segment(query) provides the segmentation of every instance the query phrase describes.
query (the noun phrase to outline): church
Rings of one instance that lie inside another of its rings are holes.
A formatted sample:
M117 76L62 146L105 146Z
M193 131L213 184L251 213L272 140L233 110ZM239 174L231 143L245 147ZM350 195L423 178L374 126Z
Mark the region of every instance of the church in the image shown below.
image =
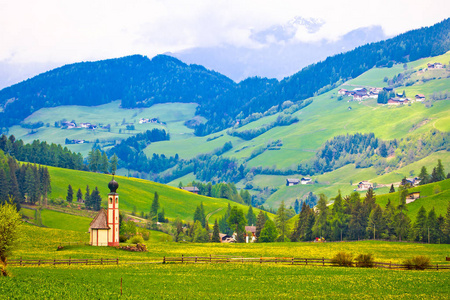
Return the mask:
M97 215L90 224L89 233L90 231L90 246L119 246L119 196L116 192L119 186L119 184L115 181L113 175L113 179L109 182L108 187L110 189L110 193L108 195L108 208L106 211L103 207Z

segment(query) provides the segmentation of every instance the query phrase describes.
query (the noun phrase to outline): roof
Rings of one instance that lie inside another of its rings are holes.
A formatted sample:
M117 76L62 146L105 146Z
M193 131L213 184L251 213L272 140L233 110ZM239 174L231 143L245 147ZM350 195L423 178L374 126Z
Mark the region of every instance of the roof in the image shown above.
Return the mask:
M298 183L301 181L299 179L293 178L287 178L286 181L290 183Z
M425 95L423 94L417 94L415 97L425 98Z
M97 215L90 224L90 229L110 229L110 228L107 224L107 215L106 210L102 208Z
M305 181L311 181L311 178L305 177L304 177L300 180Z
M194 187L190 186L192 187L181 187L181 189L191 192L199 192L199 189L197 187L193 186Z
M245 231L248 232L255 233L256 231L256 226L245 226Z

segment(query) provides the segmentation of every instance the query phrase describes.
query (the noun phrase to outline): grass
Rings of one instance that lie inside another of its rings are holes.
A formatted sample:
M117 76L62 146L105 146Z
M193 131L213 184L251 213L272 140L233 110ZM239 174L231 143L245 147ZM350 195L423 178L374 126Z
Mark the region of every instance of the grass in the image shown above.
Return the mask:
M72 298L120 298L120 281L122 281L123 298L188 298L214 299L226 297L253 299L270 298L307 298L352 299L356 297L370 298L447 299L450 292L448 281L448 271L398 271L383 269L295 266L271 264L157 264L127 265L126 262L160 261L163 256L227 255L249 257L320 257L331 258L337 253L343 251L356 255L363 253L373 253L376 261L388 261L399 263L408 258L419 255L429 256L433 264L443 264L448 253L448 245L369 241L363 242L323 243L220 244L204 244L147 242L149 252L143 253L128 252L109 247L69 246L60 251L55 250L60 242L88 241L88 235L81 232L25 226L22 231L24 236L18 248L13 254L13 258L35 259L100 258L119 258L120 264L108 266L86 266L82 265L70 266L30 266L26 267L10 266L11 277L0 279L0 298L42 299L59 297Z
M375 269L318 267L295 267L283 265L242 265L238 264L172 265L160 265L114 266L71 266L54 268L50 266L40 267L11 267L14 277L0 279L0 294L6 296L15 296L22 298L44 299L57 297L68 298L85 298L108 299L122 298L131 299L141 298L212 299L230 298L235 299L288 299L311 298L337 299L374 298L447 299L450 292L446 273L431 271L395 271Z
M154 193L157 192L159 196L160 207L164 208L166 216L171 219L180 218L187 221L192 221L196 207L202 202L204 206L206 215L207 214L220 208L226 208L229 202L233 206L237 206L242 209L246 214L248 207L225 199L212 198L198 195L184 191L177 188L141 179L116 176L116 179L119 183L120 205L120 209L129 212L135 209L137 213L143 212L148 213L154 197ZM89 185L91 191L97 186L103 199L104 205L106 205L106 196L109 192L107 185L111 179L111 175L49 167L49 172L51 177L52 191L49 197L54 199L58 198L65 199L68 185L71 184L75 192L80 188L85 193L86 185ZM225 214L226 210L221 210L212 216L211 221L213 223L215 219ZM255 213L259 213L259 209L254 209Z

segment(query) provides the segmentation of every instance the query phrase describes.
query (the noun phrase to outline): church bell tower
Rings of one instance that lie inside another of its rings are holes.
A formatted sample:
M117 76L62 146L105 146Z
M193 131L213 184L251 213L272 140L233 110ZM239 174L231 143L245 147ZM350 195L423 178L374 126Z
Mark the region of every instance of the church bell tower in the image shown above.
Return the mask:
M107 219L107 223L110 229L108 232L108 246L119 246L119 196L116 192L119 186L119 185L114 179L114 174L113 179L109 182L108 187L110 189L110 193L108 195L108 206Z

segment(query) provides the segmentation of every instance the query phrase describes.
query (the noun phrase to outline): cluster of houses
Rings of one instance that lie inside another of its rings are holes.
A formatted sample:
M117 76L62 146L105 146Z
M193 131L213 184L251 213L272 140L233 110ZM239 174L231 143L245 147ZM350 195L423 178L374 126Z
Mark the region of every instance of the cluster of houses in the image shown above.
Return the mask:
M77 124L74 122L63 121L62 123L61 121L61 126L67 129L82 128L90 129L92 130L97 129L97 125L96 125L89 123L81 123ZM102 127L108 129L106 128L110 125L106 125L108 126Z
M256 242L257 239L256 234L256 226L251 225L253 226L245 226L245 242L247 243L251 243ZM219 233L221 243L235 243L237 240L237 235L238 234L234 233L230 237L230 235Z
M382 88L371 87L367 89L363 87L361 88L356 88L350 91L351 90L344 89L340 89L338 92L339 95L352 97L353 102L354 101L361 101L365 99L372 98L377 98L380 91L382 91Z
M415 99L413 100L409 98L405 98L402 94L397 94L397 97L391 98L388 100L387 104L390 105L399 105L411 103L415 101L420 102L425 101L425 95L421 94L419 94L415 95Z
M406 185L410 186L408 187L413 187L419 185L420 181L421 180L417 177L413 177L415 178L404 178L400 183L401 186ZM354 190L357 191L366 191L373 187L373 185L371 182L367 181L359 181L357 189Z
M151 123L155 123L157 124L161 122L156 118L149 119L147 118L142 118L139 120L139 124Z
M88 141L81 139L71 139L73 140L66 139L65 142L65 144L81 144L88 143Z
M427 66L428 69L442 69L443 67L444 66L440 63L436 62L437 63L428 63Z
M311 184L314 182L310 179L312 178L304 177L300 179L292 178L287 178L286 181L286 186L292 186L297 185L301 183L302 184Z

